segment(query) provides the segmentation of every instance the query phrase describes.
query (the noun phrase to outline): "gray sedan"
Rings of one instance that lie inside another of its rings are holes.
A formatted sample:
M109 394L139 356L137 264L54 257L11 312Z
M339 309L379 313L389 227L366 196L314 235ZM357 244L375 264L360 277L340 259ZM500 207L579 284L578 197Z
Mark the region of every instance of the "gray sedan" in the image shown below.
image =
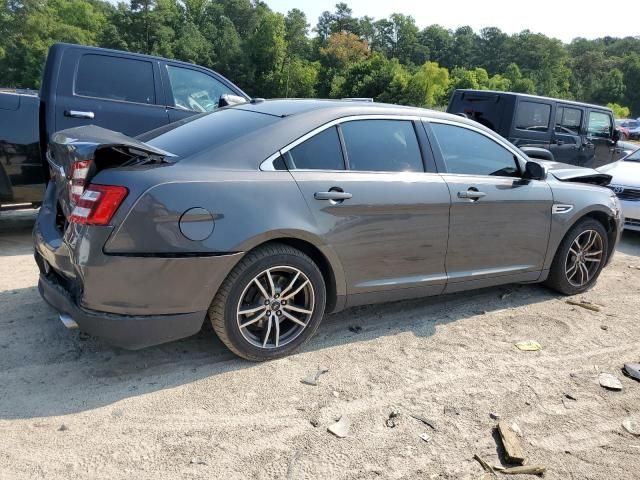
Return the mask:
M41 272L39 286L42 297L60 312L63 322L127 348L139 348L193 335L208 317L221 340L235 353L250 360L267 360L288 354L310 339L325 314L351 306L434 295L515 282L543 282L564 295L579 294L592 286L612 255L622 227L620 204L606 185L610 177L590 169L532 160L506 140L475 122L447 114L420 109L357 102L286 100L250 102L179 122L134 139L99 127L82 127L60 132L52 140L48 154L52 177L34 230L35 256Z

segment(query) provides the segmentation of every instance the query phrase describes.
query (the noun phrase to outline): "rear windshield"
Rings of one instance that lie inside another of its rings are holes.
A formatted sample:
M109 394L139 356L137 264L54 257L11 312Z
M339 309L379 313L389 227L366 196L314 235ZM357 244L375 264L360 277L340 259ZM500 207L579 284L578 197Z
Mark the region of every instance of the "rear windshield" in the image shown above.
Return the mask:
M278 117L232 108L227 108L212 113L197 115L148 132L137 137L141 141L160 149L174 154L179 158L185 158L232 141L246 134L268 126L278 121Z
M635 161L640 162L640 148L625 158L626 161Z

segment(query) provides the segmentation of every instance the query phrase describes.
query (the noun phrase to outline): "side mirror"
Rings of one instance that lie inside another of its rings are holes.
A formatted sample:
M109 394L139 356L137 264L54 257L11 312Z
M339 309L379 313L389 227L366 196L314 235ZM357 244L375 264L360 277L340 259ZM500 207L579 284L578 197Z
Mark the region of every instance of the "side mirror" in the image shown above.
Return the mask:
M220 97L218 104L218 108L240 104L246 103L249 101L245 98L240 96L228 94L225 94Z
M524 179L537 180L545 180L547 177L547 172L546 168L537 162L530 161L526 163L524 175Z

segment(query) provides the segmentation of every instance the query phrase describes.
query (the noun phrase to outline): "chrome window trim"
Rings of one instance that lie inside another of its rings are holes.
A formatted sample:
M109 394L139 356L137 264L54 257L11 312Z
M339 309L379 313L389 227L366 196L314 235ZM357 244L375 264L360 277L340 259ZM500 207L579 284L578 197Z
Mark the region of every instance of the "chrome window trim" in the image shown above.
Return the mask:
M283 155L310 138L330 128L343 123L360 120L386 120L409 121L421 121L423 117L411 115L375 114L367 115L353 115L336 119L331 121L312 130L281 149L270 156L260 164L260 170L265 171L275 171L273 163L279 156ZM320 169L312 169L311 171L328 171ZM340 171L354 172L355 171L345 169Z

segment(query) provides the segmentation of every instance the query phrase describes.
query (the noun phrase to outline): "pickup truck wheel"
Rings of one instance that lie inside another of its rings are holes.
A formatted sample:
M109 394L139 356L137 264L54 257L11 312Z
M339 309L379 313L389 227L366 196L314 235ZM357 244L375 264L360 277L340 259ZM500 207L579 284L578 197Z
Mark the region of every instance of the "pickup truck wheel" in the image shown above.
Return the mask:
M550 274L546 284L551 288L565 295L573 295L581 293L592 287L597 280L607 260L608 250L608 237L606 231L601 223L593 219L583 219L571 228L561 243L552 263Z
M314 262L307 255L287 245L272 244L248 253L231 272L221 286L209 310L209 316L216 334L229 349L239 356L252 361L262 361L286 356L308 341L316 331L324 314L326 299L326 289L322 274Z

